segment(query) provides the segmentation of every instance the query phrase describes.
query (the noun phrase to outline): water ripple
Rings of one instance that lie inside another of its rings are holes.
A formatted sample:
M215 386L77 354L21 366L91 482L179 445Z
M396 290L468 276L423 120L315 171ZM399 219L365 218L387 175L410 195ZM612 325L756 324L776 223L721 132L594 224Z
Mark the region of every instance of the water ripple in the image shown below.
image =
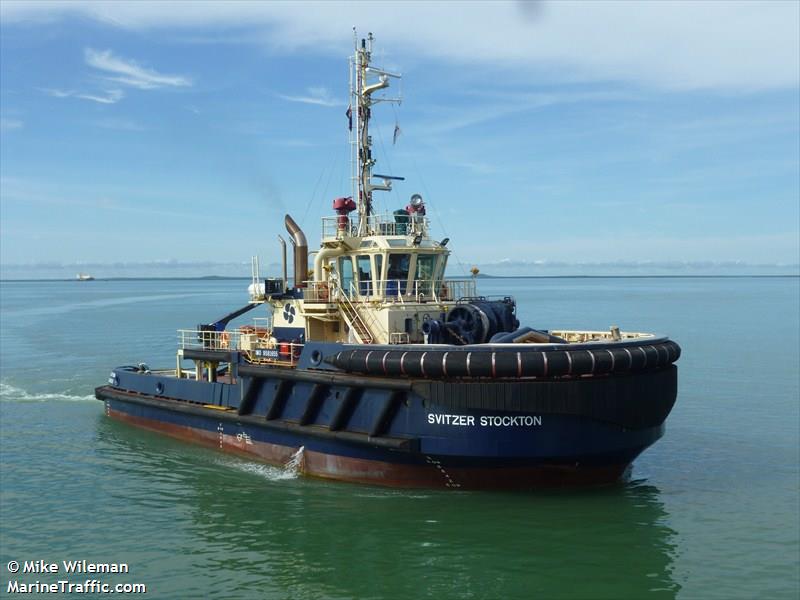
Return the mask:
M0 382L0 402L34 402L67 401L71 402L80 401L96 401L94 394L82 395L75 395L64 392L46 393L29 393L28 391L5 382Z

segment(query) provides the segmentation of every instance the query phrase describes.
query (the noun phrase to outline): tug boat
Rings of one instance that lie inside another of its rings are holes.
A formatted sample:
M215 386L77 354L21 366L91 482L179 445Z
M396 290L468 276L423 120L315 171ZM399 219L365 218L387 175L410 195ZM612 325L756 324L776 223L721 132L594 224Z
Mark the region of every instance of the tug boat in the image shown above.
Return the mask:
M388 190L403 177L375 174L369 125L374 105L398 100L376 95L400 75L372 66L373 34L357 43L350 61L350 107L348 112L353 170L353 195L333 200L334 216L323 218L321 245L309 270L307 237L289 214L284 222L293 247L293 279L288 279L287 246L282 237L283 277L261 278L256 257L246 305L213 322L180 331L175 369L153 371L144 364L116 367L95 396L104 403L106 416L175 437L274 464L293 463L302 474L344 481L409 488L510 489L607 484L625 478L635 457L659 439L676 398L679 345L664 336L618 330L577 331L520 327L513 297L489 298L478 294L476 276L462 281L445 277L450 240L431 237L424 198L412 194L407 206L384 216L373 211L373 193ZM251 311L261 314L249 325L228 328L231 321Z

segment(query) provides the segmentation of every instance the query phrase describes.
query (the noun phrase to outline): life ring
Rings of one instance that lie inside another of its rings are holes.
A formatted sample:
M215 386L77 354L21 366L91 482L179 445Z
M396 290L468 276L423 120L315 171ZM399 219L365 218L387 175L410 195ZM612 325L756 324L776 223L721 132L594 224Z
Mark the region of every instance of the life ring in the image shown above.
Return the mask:
M325 301L329 300L329 290L327 282L321 282L318 288L318 296L320 300Z
M219 337L220 344L220 348L227 349L229 348L230 342L230 337L228 332L226 331L222 331Z
M439 296L440 300L445 301L449 300L448 299L448 289L446 284L442 283Z

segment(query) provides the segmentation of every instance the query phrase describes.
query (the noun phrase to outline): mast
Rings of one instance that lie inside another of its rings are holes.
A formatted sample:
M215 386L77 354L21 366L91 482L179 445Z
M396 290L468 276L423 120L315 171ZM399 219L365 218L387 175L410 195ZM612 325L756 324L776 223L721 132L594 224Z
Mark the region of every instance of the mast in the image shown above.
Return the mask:
M388 72L371 66L373 36L370 32L366 39L362 38L359 43L354 27L355 54L350 61L350 91L351 101L348 113L351 119L355 116L355 126L350 128L351 160L351 176L353 188L353 197L357 204L359 217L359 235L366 235L368 231L368 217L373 214L372 199L372 191L391 191L391 180L400 180L404 178L387 175L374 175L384 180L381 184L373 182L373 167L376 162L372 155L372 139L369 133L369 123L371 116L371 107L378 102L391 102L400 103L400 98L371 98L374 92L389 87L389 78L400 78L400 75Z

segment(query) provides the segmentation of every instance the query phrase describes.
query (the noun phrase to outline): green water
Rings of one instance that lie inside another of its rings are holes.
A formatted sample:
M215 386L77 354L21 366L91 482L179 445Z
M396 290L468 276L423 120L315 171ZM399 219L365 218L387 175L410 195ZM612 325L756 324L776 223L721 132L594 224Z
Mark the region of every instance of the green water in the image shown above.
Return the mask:
M668 333L681 344L680 394L663 439L636 461L631 482L595 491L516 493L398 491L297 478L292 470L266 466L174 441L105 419L101 403L91 399L92 387L104 382L112 366L145 360L152 365L173 365L177 329L219 317L245 301L245 281L153 281L2 283L0 343L0 588L5 596L9 578L23 582L84 581L86 575L8 574L9 560L126 562L130 574L90 576L106 581L146 583L149 597L173 598L797 598L800 593L800 358L800 282L797 278L621 279L482 280L481 293L516 295L522 323L542 327L620 327Z

